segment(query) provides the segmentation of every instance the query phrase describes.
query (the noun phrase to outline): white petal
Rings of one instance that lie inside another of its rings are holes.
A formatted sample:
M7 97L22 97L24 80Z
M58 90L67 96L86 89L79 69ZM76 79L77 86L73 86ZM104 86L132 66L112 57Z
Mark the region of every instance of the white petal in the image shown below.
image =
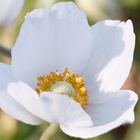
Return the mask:
M55 5L49 9L41 9L35 10L26 16L24 24L22 26L19 36L12 52L12 68L14 72L16 77L20 80L25 82L31 85L35 85L36 81L36 77L41 74L47 74L53 71L60 70L64 70L67 66L71 70L79 73L84 68L91 50L91 43L92 43L91 39L92 37L90 27L87 22L86 16L78 9L74 3L69 2L67 3L60 3Z
M52 122L56 122L62 124L71 126L76 127L74 126L81 127L89 126L93 125L93 122L92 122L90 117L89 116L83 109L80 104L76 102L72 99L65 95L58 94L54 93L44 92L46 93L42 93L41 96L42 104L44 108L45 114L49 114L50 121Z
M134 121L134 107L138 99L137 95L134 92L130 91L125 91L121 90L123 91L119 91L118 95L115 97L110 101L103 104L89 106L88 112L91 116L93 120L94 124L94 126L92 127L82 128L75 128L68 126L61 125L61 129L67 134L75 137L79 137L86 138L95 137L102 134L107 132L125 123L133 123Z
M30 112L36 116L40 118L41 118L42 114L42 108L41 108L39 95L30 87L26 84L22 82L18 81L20 82L12 83L10 83L7 90L9 95L13 98L21 105L24 107Z
M40 124L42 121L37 117L36 117L29 112L22 106L11 97L8 94L8 93L0 91L0 108L10 115L11 116L16 119L27 124L36 125Z
M66 96L50 93L42 93L40 99L37 93L31 88L29 86L22 82L16 82L18 83L13 83L9 84L8 89L8 93L20 104L24 107L30 112L36 116L46 121L51 122L56 122L65 124L69 124L75 126L91 126L92 124L92 122L90 118L85 112L80 105L71 99ZM81 117L79 119L79 116L83 116Z
M24 2L24 0L0 0L0 26L8 26L10 24L16 19L20 12L23 6Z
M11 66L6 64L0 63L0 89L1 91L6 90L8 83L12 82L10 81L15 81L14 76L13 78L13 74L11 70Z
M41 123L41 120L33 115L29 112L22 106L12 98L9 95L6 91L8 84L12 82L13 80L14 82L14 78L12 76L11 67L9 65L1 64L0 65L0 78L1 76L0 81L0 108L9 114L13 117L16 118L16 119L28 124L36 125Z
M130 71L130 70L132 63L134 50L135 40L135 35L134 35L132 22L129 19L125 24L125 22L106 20L101 22L100 22L92 26L93 36L93 49L91 57L89 60L89 64L86 68L85 76L87 79L87 86L91 87L93 88L89 88L89 93L94 97L94 94L101 92L110 92L119 90L125 81ZM93 98L93 102L95 101L96 99L94 100Z
M96 104L90 105L88 106L86 111L92 118L94 122L94 125L98 126L103 125L115 120L121 116L122 115L129 110L132 112L137 101L137 96L133 91L125 90L121 90L116 93L115 94L115 96L109 101L102 104ZM124 121L133 122L134 120L133 116L132 118L130 117L134 114L127 116L124 117L126 117Z

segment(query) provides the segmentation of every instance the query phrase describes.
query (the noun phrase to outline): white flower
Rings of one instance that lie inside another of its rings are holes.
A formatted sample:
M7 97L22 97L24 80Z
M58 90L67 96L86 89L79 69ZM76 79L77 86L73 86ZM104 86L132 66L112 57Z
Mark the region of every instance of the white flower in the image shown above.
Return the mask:
M23 6L24 2L24 0L0 0L0 26L7 26L11 24L16 18L19 14L19 13L21 10Z
M137 96L133 91L127 90L120 90L129 73L132 64L135 41L132 22L129 20L126 22L114 21L108 20L102 21L90 27L88 24L86 17L73 3L69 2L67 3L60 3L55 5L49 9L41 9L35 10L27 15L23 24L17 41L12 51L12 60L11 65L1 64L0 67L0 107L6 112L15 118L26 123L36 125L44 121L52 122L56 122L60 124L60 128L67 134L71 136L85 138L94 137L104 133L125 123L132 123L134 120L134 107L137 101ZM72 75L67 69L74 72ZM65 70L64 74L61 73ZM36 78L41 75L38 79Z

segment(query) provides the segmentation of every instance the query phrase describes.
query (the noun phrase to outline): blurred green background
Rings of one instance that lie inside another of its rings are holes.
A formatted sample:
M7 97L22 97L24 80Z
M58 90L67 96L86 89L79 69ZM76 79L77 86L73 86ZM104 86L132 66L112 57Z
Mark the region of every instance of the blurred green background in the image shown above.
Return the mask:
M20 14L17 19L13 24L8 27L4 28L0 28L0 44L4 46L9 49L11 49L14 44L18 34L20 27L24 20L24 16L33 9L35 8L42 7L49 7L53 5L55 3L62 1L74 1L86 14L88 18L90 26L98 21L105 19L118 19L125 20L130 19L133 21L135 33L136 35L136 46L133 66L130 74L127 81L126 82L122 88L125 89L131 89L139 93L140 89L140 83L139 85L140 75L140 0L25 0L25 3L23 8ZM45 128L47 128L47 124L43 124L39 126L32 126L24 124L15 120L6 114L2 111L0 111L0 140L38 140L42 133ZM136 118L136 122L132 125L125 125L118 128L108 133L98 137L90 139L91 140L140 140L140 103L138 103L135 110ZM71 138L60 131L56 136L57 140L71 140L69 139L75 140L77 139L75 138ZM0 60L1 62L10 63L10 56L9 56L2 52L4 51L0 51Z

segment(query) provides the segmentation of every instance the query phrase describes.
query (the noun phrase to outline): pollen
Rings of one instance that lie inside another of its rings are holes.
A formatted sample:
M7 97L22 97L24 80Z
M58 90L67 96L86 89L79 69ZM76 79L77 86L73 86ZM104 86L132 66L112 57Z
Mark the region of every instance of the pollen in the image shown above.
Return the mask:
M51 72L47 75L40 76L36 79L38 80L36 90L38 93L39 95L41 92L50 91L53 93L65 94L66 95L78 102L83 106L88 104L88 94L87 90L85 86L84 78L73 72L70 72L68 68L66 68L63 73L58 72L58 70L55 72Z

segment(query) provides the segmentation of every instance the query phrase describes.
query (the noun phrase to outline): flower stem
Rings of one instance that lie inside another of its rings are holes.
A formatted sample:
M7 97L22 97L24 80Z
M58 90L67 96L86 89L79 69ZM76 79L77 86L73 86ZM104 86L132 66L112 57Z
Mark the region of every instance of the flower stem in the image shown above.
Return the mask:
M59 129L59 124L57 123L51 123L48 127L44 132L41 137L40 140L51 140L57 132Z

